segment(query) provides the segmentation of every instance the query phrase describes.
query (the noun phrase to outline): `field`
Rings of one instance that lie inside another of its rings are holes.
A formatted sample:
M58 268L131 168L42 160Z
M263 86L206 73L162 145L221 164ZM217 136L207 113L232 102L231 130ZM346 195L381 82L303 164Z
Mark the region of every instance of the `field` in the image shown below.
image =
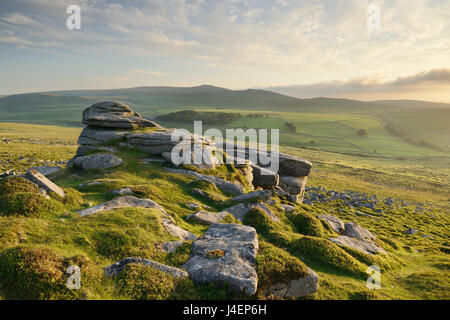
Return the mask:
M450 285L448 281L449 256L450 162L448 154L422 148L415 149L384 131L380 120L371 116L344 114L339 115L311 113L302 114L276 113L267 118L260 119L242 118L229 126L268 127L282 128L285 120L297 123L298 133L292 134L282 131L282 150L311 160L314 165L308 181L308 187L321 187L337 191L357 191L377 196L381 199L392 198L405 201L406 205L383 210L381 214L370 212L370 216L357 215L355 210L334 202L299 206L299 210L314 214L329 213L339 215L341 219L354 221L375 233L389 254L389 260L377 261L385 266L382 272L382 289L375 292L367 290L365 280L358 272L346 270L345 265L338 268L318 262L310 256L292 251L320 275L320 290L309 299L449 299ZM155 251L154 244L172 239L159 228L157 213L138 209L116 210L110 214L103 214L83 220L74 212L87 203L94 205L109 199L108 190L126 185L139 189L163 205L182 227L196 234L202 234L204 227L187 223L183 219L192 212L182 204L189 202L203 203L201 199L192 198L186 190L190 178L164 173L158 164L141 164L136 160L146 155L122 150L120 155L127 163L113 170L76 174L66 169L52 178L59 185L80 195L82 204L71 207L61 214L40 217L0 216L0 252L18 246L34 248L43 247L64 257L83 256L90 271L83 296L74 298L102 299L171 298L230 298L222 288L200 287L187 283L170 294L158 287L160 295L148 294L156 289L137 283L131 283L129 277L113 281L100 279L101 266L105 266L124 256L138 255L178 267L187 260L189 252L186 248L173 254L162 254ZM31 166L67 160L75 153L80 128L0 123L0 171L10 169L22 172ZM110 184L80 189L79 184L96 180L111 180ZM16 292L6 285L0 293L0 297L6 299L18 297ZM368 138L355 137L355 131L362 127L368 130ZM403 230L416 227L421 233L414 235L404 235ZM271 235L261 232L260 241L273 242ZM41 298L55 297L49 288ZM303 139L307 149L295 144L298 139ZM363 266L374 262L364 260ZM170 281L163 286L174 287ZM24 292L33 293L28 286ZM315 140L314 146L306 143Z

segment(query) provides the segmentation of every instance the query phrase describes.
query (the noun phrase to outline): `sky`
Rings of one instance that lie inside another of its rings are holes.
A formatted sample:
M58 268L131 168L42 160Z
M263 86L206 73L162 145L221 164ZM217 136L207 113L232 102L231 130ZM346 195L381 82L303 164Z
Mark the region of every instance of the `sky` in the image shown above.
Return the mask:
M179 86L215 85L232 89L264 88L303 98L322 96L370 100L393 99L414 99L445 102L450 102L450 0L262 0L0 0L0 95L28 92L80 89L101 89L164 85ZM71 15L66 12L69 5L78 5L81 13L81 29L68 29L65 22ZM374 6L381 11L373 11Z

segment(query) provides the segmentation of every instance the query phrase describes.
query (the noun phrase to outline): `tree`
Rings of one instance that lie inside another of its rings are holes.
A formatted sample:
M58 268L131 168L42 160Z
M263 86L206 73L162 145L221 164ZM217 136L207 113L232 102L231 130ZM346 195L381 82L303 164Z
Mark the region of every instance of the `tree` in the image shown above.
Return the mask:
M357 136L363 137L367 137L368 133L366 129L359 129L357 133L359 135Z

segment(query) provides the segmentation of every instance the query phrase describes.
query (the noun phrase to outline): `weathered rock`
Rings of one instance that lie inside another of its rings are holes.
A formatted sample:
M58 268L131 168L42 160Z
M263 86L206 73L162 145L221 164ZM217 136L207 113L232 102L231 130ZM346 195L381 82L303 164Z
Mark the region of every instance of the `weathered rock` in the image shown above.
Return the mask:
M265 189L270 189L275 187L278 186L279 182L279 176L278 174L261 167L252 164L253 176L254 176L253 181L254 188L261 187Z
M332 215L322 214L317 217L325 221L329 224L333 231L334 231L339 234L343 234L345 230L345 226L343 222L337 217Z
M112 195L121 196L127 196L136 194L131 190L133 189L129 188L121 188L123 189L119 189L110 191L110 192Z
M80 135L78 139L78 144L83 145L98 146L104 145L111 142L120 140L127 136L131 132L127 131L110 130L102 128L94 127L88 127L90 126L84 128Z
M195 177L200 180L209 181L213 183L222 191L229 194L234 195L240 195L244 193L244 187L236 183L227 181L223 179L217 177L200 174L196 172L188 170L167 168L166 170L171 173L191 175Z
M259 190L261 191L256 191L241 195L234 197L229 201L234 202L238 202L255 201L259 201L257 200L263 201L267 201L271 199L271 192L267 190Z
M162 223L166 230L174 236L175 236L183 240L189 240L187 241L199 239L197 238L199 237L195 235L188 231L183 229L177 225L171 219L167 217L168 218L162 218Z
M148 127L158 127L158 125L154 122L144 118L140 115L132 110L125 104L118 102L110 102L108 101L95 104L92 106L84 110L83 115L83 123L87 125L98 127L111 128L134 129Z
M96 213L120 208L133 207L139 207L143 208L156 209L160 211L164 214L167 215L166 211L158 204L152 200L148 199L141 199L131 196L120 197L115 199L93 207L82 210L78 212L79 216L86 216L91 215Z
M40 166L36 167L34 167L29 170L35 170L41 174L45 176L47 176L55 173L60 171L61 169L62 168L58 167Z
M253 169L249 160L242 160L236 159L235 164L234 162L234 167L240 171L246 180L250 190L254 190L253 179L254 181Z
M202 157L200 161L196 161L195 158L193 151L192 153L191 151L190 158L187 162L183 157L183 159L181 163L175 163L173 160L172 156L173 156L171 152L166 152L162 153L162 157L173 166L188 165L194 166L195 167L201 170L204 170L215 169L216 165L216 161L215 161L213 156L212 151L210 148L204 147L201 156Z
M364 253L375 254L381 253L386 254L385 250L379 247L369 240L361 240L347 236L344 236L340 235L340 236L333 238L330 239L330 241L341 245L350 247L360 251Z
M273 295L277 297L286 298L299 298L304 297L310 295L314 293L318 290L319 286L319 279L317 274L312 270L308 268L308 274L303 277L298 279L292 280L286 283L279 283L272 286L264 291L264 295Z
M184 242L182 241L170 241L162 244L161 247L162 251L169 253L175 252L179 247L183 245Z
M130 257L122 260L111 265L107 267L103 268L105 275L110 277L118 275L125 267L126 265L131 263L135 263L150 267L156 270L164 272L169 274L174 277L179 278L186 278L189 276L187 272L181 269L165 265L154 261L141 258L134 257Z
M411 228L406 230L402 233L409 235L417 234L419 231L417 229Z
M344 235L347 236L355 238L361 240L373 240L377 238L371 233L371 232L355 223L356 222L350 222L345 224L345 228Z
M189 209L193 210L195 209L199 209L200 207L200 205L196 203L187 203L186 205Z
M229 284L232 289L251 295L255 294L257 289L257 274L255 269L256 257L259 246L255 229L250 227L234 224L212 224L202 237L193 243L192 248L192 255L188 262L183 266L194 281L199 282L211 282L215 281ZM210 255L215 252L221 252L222 254L215 258Z
M213 212L203 211L199 211L195 213L190 215L185 218L190 221L193 221L207 225L210 225L214 223L221 223L229 213L227 212Z
M101 152L114 153L118 151L117 148L109 146L96 146L84 145L80 145L77 150L76 154L73 160L71 160L72 162L78 157L84 156L85 155L89 152L98 151L96 152Z
M294 211L297 208L291 205L290 205L283 204L279 206L285 211L289 213Z
M243 221L247 213L251 210L257 208L261 209L270 219L274 221L278 221L279 220L277 216L273 213L267 205L261 202L259 203L251 203L241 204L222 210L229 213L230 213L237 219L240 221Z
M74 159L74 165L81 168L85 170L88 169L106 169L118 166L123 163L122 159L112 155L104 153L98 153L90 155L78 157Z
M63 190L43 175L35 170L28 170L26 174L25 173L25 178L26 178L36 184L40 187L44 189L48 192L53 192L61 197L65 198L65 194Z
M284 176L280 176L280 186L286 191L291 194L299 195L300 194L304 193L304 189L306 185L307 179L307 177Z

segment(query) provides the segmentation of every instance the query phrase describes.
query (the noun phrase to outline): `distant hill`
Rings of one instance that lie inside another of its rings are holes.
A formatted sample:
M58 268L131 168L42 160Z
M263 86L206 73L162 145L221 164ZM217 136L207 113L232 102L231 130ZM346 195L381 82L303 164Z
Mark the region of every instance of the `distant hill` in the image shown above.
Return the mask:
M424 101L414 100L379 100L377 101L370 102L379 105L381 104L384 105L388 105L397 107L412 108L416 108L420 109L425 108L429 109L446 108L450 108L450 104L448 103L441 103Z
M266 90L233 90L207 85L192 87L167 87L161 86L103 90L83 90L53 91L37 93L17 94L0 98L0 117L3 122L14 122L44 124L53 124L69 126L81 126L79 115L82 110L96 102L108 100L118 100L126 103L145 116L153 116L178 110L207 108L212 109L225 109L259 111L315 113L353 113L376 114L404 111L406 106L413 106L419 109L419 103L428 104L424 102L408 102L403 100L395 101L363 102L354 100L326 98L301 99Z

